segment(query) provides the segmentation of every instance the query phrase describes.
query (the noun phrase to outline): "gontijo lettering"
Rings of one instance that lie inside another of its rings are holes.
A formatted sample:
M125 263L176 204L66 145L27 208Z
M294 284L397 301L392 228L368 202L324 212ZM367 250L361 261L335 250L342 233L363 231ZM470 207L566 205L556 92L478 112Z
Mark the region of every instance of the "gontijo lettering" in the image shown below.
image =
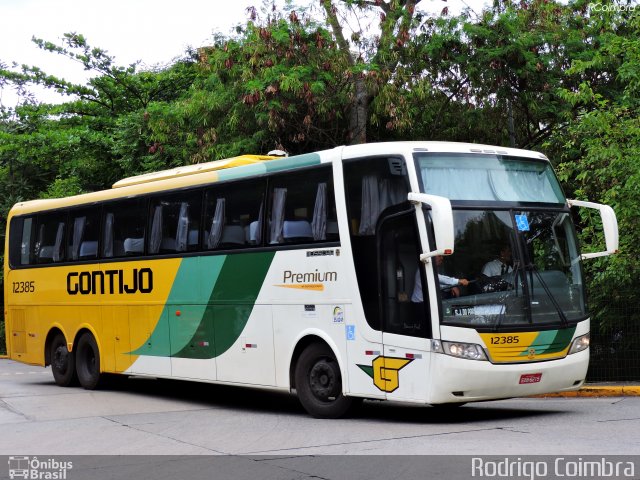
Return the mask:
M110 294L120 294L151 293L153 290L153 271L149 268L134 269L130 272L121 269L115 270L75 272L70 272L67 276L67 291L69 295Z

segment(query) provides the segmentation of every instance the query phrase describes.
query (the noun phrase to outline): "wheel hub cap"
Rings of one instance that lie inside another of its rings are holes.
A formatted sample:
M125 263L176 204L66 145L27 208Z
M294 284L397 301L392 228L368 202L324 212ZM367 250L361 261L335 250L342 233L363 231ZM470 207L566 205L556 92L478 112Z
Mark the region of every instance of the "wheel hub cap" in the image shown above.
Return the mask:
M336 395L336 376L332 367L325 361L322 361L315 364L310 373L310 383L312 392L316 398L326 401L329 400Z

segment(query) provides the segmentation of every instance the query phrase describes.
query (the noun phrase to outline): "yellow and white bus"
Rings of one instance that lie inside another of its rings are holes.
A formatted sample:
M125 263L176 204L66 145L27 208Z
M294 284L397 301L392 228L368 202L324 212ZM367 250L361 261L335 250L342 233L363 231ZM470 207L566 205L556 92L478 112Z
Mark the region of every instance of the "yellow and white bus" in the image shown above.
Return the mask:
M9 212L4 271L6 332L10 359L37 365L51 365L56 384L94 389L107 374L152 376L295 391L306 411L317 417L340 417L362 398L447 405L576 389L585 381L589 355L589 322L581 268L583 258L614 253L618 247L616 218L611 207L565 199L548 159L540 153L490 146L437 142L397 142L351 146L286 158L250 155L128 178L108 190L60 199L21 202ZM606 251L580 255L570 211L572 204L599 209L606 236ZM501 261L502 271L492 272L489 265Z

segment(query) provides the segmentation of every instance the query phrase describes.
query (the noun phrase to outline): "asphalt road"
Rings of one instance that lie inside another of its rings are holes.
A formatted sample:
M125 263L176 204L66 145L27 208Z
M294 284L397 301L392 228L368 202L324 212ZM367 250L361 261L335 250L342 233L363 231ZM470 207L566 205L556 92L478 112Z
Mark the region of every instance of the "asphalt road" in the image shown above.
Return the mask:
M340 420L317 420L306 415L293 395L233 387L151 379L131 378L103 390L87 391L80 388L61 388L54 384L50 369L28 366L4 359L0 364L0 455L153 455L217 455L436 455L443 454L476 455L515 454L538 455L628 455L640 453L640 397L570 398L524 398L472 404L450 411L435 408L385 402L366 402L354 417Z

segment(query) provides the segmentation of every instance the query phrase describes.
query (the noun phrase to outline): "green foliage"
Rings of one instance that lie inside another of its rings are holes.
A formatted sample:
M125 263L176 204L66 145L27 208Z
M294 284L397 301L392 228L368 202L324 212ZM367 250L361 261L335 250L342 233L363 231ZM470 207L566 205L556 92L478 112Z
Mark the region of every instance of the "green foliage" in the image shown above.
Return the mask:
M200 50L200 71L197 81L184 99L166 108L149 109L149 126L155 138L164 149L179 149L192 163L249 152L263 152L276 148L285 149L292 153L332 147L345 141L345 107L348 103L348 84L344 76L345 66L327 31L308 18L288 20L274 14L262 26L249 22L239 39L218 39L214 45Z
M603 329L614 329L620 319L611 314L620 303L636 304L640 299L635 285L640 274L640 266L637 261L640 254L640 227L638 214L640 207L640 90L640 12L605 12L591 21L606 31L590 61L575 61L571 71L580 74L599 68L605 68L610 81L605 85L586 80L575 90L564 89L562 95L578 112L577 116L569 121L564 129L556 131L548 146L559 153L558 174L569 196L605 203L612 206L617 216L620 235L620 255L585 262L585 268L588 275L592 307L596 321ZM588 211L581 211L580 235L586 251L593 245L603 248L604 242L601 227Z
M83 190L79 178L74 176L75 177L60 178L56 178L49 186L46 192L42 196L42 198L61 198L76 195L83 193Z

